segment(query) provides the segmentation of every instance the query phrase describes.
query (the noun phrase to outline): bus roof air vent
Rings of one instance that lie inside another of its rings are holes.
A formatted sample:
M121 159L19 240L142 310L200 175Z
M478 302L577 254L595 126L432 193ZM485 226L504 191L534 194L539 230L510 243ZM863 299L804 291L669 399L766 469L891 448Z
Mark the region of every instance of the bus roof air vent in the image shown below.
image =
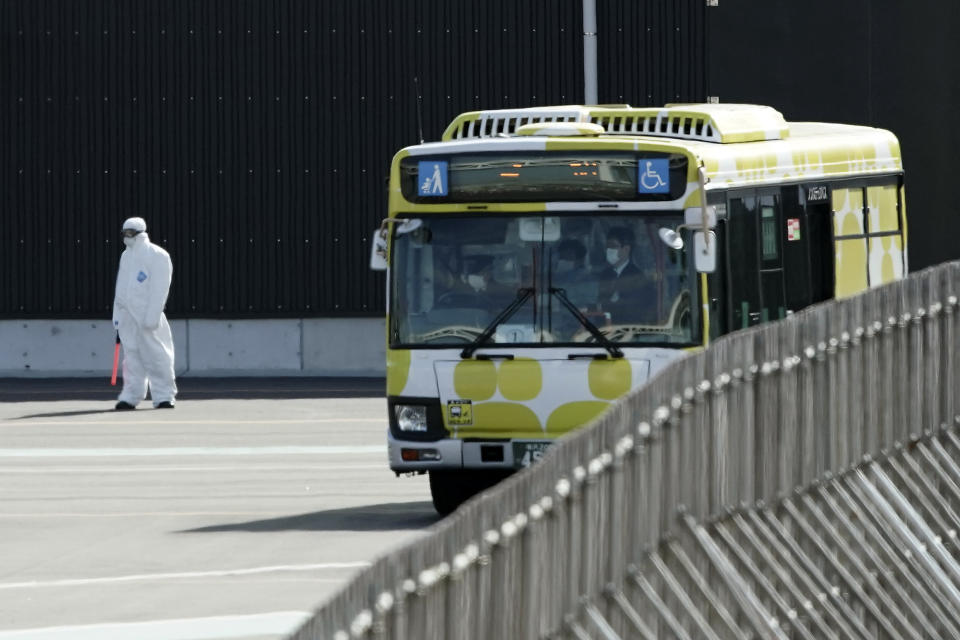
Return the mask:
M633 108L619 105L601 106L541 107L524 109L469 112L458 116L443 134L443 141L528 135L532 128L524 125L544 123L590 123L601 126L607 135L639 135L722 143L735 143L782 139L789 135L789 126L780 113L771 107L737 104L678 104L659 108Z
M523 136L596 136L606 133L605 129L598 124L581 122L563 122L561 123L534 123L522 125L516 128L516 135Z
M517 129L527 124L588 122L582 118L581 107L545 107L526 109L481 111L465 113L457 117L444 133L442 137L443 141L459 139L491 138L517 135Z

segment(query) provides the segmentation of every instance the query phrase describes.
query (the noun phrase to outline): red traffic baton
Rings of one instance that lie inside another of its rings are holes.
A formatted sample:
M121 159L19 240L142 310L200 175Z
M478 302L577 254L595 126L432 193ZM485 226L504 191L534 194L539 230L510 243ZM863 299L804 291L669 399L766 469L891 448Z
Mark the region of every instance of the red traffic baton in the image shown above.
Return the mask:
M113 367L111 379L111 385L115 387L117 380L117 375L121 342L120 343L119 333L117 333L116 337L113 362Z

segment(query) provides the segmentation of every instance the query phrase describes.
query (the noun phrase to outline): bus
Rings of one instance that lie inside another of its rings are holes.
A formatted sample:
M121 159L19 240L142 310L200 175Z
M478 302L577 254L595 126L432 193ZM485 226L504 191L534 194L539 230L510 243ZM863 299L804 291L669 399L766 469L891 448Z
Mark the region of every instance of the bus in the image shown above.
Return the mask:
M781 318L819 301L847 296L902 277L907 271L904 177L898 139L886 130L842 124L787 122L777 110L764 106L710 103L635 109L627 105L542 107L462 113L447 127L440 141L403 148L393 158L389 182L389 212L372 242L371 268L387 270L387 380L389 465L398 475L428 473L434 508L446 514L466 499L540 457L554 439L595 419L622 395L643 384L672 361L730 331Z

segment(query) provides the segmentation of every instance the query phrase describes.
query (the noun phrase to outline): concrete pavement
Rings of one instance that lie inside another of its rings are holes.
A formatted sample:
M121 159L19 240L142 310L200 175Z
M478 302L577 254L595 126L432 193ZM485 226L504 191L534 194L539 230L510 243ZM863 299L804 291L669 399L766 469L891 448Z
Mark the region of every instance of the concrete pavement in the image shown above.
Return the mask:
M279 637L294 628L317 604L378 555L416 535L438 520L431 507L426 477L396 479L387 467L385 443L386 412L382 379L184 379L176 410L111 411L115 391L101 380L0 380L0 640L133 637L196 638Z

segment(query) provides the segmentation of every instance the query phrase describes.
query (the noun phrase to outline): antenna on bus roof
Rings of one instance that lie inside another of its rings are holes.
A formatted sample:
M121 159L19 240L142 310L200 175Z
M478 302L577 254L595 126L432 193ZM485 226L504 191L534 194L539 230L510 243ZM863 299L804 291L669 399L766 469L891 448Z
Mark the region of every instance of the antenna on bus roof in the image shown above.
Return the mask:
M415 88L417 111L418 134L420 145L425 142L423 134L422 121L422 111L421 98L419 84L419 79L416 75L413 79Z

